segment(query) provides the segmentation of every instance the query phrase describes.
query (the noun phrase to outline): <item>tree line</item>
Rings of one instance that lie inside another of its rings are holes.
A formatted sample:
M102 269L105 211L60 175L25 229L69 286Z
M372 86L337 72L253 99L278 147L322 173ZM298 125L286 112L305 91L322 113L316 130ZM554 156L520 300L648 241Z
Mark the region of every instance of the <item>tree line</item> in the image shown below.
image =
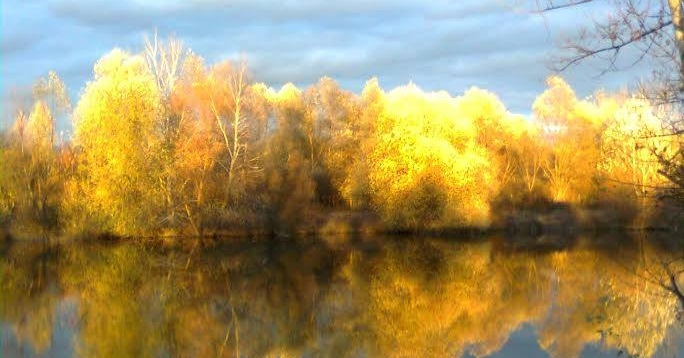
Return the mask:
M17 109L13 124L0 139L0 226L10 233L136 236L201 235L248 228L287 234L310 224L317 214L333 211L361 211L379 217L384 226L394 231L489 226L501 213L565 203L580 207L619 208L626 218L647 218L658 199L681 196L681 137L665 135L673 130L667 113L676 109L670 104L654 103L636 92L607 93L600 91L582 100L558 75L547 79L547 88L533 101L531 118L509 112L493 92L473 87L457 97L445 92L425 92L412 83L385 92L375 78L368 81L359 95L344 89L327 76L304 90L288 83L278 90L254 80L245 63L228 61L210 64L175 40L159 41L154 37L138 55L115 48L95 63L92 76L72 108L64 84L53 71L35 83L31 107ZM70 141L57 142L54 118L68 115L75 131ZM665 164L661 158L676 158Z

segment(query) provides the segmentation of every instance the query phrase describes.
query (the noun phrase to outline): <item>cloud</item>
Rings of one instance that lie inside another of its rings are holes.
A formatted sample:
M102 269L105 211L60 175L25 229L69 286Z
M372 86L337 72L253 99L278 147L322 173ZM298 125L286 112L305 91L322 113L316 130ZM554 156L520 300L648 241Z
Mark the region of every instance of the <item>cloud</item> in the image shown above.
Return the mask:
M586 24L588 16L576 17L577 11L557 12L541 17L512 6L509 1L399 0L366 1L286 0L277 4L266 0L97 0L87 1L65 0L30 1L4 0L2 4L3 24L0 46L2 56L1 69L3 93L11 86L26 86L52 68L63 76L74 98L92 74L92 66L98 58L115 46L132 51L141 51L143 35L157 29L161 36L173 34L211 63L241 54L246 57L257 80L277 86L290 81L302 86L316 82L323 74L332 77L351 90L359 91L368 78L376 75L387 89L412 80L427 90L445 89L456 95L474 85L493 91L500 96L509 109L527 114L535 95L543 90L545 77L550 74L549 60L556 52L556 41L560 34L573 33L578 25ZM616 88L633 79L647 64L623 73L597 79L589 61L588 66L570 70L565 75L582 96L599 87ZM594 13L601 14L601 8L588 8Z
M395 13L413 10L417 5L398 1L379 1L375 2L361 1L331 2L323 1L284 1L274 6L274 2L261 0L201 1L180 1L176 0L160 1L120 0L122 1L94 0L86 2L73 0L52 0L48 8L59 18L93 28L102 28L119 32L135 31L155 27L168 27L179 22L190 26L199 25L206 30L214 30L223 26L246 26L250 24L266 24L272 26L293 21L330 20L337 18L362 16L372 13Z

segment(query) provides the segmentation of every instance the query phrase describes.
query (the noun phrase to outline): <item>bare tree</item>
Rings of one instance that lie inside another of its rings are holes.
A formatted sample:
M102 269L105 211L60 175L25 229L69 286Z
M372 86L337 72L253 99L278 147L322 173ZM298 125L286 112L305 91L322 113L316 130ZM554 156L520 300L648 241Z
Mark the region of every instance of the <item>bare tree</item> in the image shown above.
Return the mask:
M178 39L171 37L166 41L159 41L156 31L151 39L145 37L145 47L144 56L149 70L155 78L157 83L158 89L165 100L171 93L180 73L181 66L186 53L183 43Z
M165 193L167 210L167 219L172 221L175 216L175 205L173 192L179 184L174 182L174 176L172 172L172 163L183 118L182 114L175 113L171 108L171 99L176 83L180 76L183 64L189 51L185 50L183 43L174 37L170 37L165 41L160 41L156 31L151 39L146 36L144 40L144 50L143 55L148 70L154 77L162 102L162 110L159 114L158 128L163 141L162 152L163 164L166 168L158 179L161 187Z
M228 174L227 185L231 198L236 192L236 178L241 170L252 172L259 171L258 157L249 152L250 136L254 120L253 116L254 94L251 87L251 82L246 63L243 61L235 66L229 62L221 63L213 69L211 75L216 89L210 96L210 103L211 111L216 121L217 127L225 149L227 153L227 164L220 163Z

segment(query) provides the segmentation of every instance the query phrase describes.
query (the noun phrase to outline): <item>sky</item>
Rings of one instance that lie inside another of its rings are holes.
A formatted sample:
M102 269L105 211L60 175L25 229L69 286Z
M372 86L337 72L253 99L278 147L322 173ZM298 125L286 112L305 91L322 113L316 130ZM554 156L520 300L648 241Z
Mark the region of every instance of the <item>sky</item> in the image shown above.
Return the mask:
M324 76L332 77L345 88L358 93L369 78L376 76L385 90L411 82L426 90L445 90L456 96L474 85L495 92L511 112L529 114L535 97L544 90L546 77L552 74L554 60L563 55L559 46L564 39L576 35L579 27L611 13L605 2L540 15L529 10L534 0L472 0L278 0L0 0L1 5L0 79L3 107L8 108L9 99L27 91L36 79L53 69L64 79L74 103L86 83L91 79L94 62L115 47L134 52L142 51L144 36L157 32L162 39L172 34L211 64L226 59L245 59L256 80L277 88L290 81L304 88ZM618 72L599 76L606 63L596 60L582 63L561 73L581 98L598 89L618 90L649 74L651 63L645 62Z

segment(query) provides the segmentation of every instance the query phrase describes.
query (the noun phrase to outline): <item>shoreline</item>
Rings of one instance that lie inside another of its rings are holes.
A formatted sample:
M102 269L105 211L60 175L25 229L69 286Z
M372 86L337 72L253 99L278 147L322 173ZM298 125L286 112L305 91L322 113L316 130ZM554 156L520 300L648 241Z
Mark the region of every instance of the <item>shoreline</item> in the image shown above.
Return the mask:
M47 237L23 232L13 233L8 229L0 229L0 242L38 242L46 240L51 241L94 241L101 242L127 240L149 241L166 243L185 242L194 239L216 241L269 240L300 239L310 237L317 237L328 241L367 240L375 236L398 238L414 237L437 238L458 237L462 239L476 239L495 234L499 234L509 238L523 237L530 238L545 236L554 236L563 237L587 234L655 232L677 233L681 229L676 225L651 225L641 226L613 221L605 221L605 211L600 211L592 215L589 211L572 209L572 211L542 211L520 210L513 211L495 220L489 227L460 226L419 229L402 229L390 228L382 224L376 215L364 212L340 211L319 215L297 229L286 232L282 230L259 227L237 227L230 229L209 230L203 235L186 234L167 231L152 235L121 237L105 233L72 235L60 234Z

